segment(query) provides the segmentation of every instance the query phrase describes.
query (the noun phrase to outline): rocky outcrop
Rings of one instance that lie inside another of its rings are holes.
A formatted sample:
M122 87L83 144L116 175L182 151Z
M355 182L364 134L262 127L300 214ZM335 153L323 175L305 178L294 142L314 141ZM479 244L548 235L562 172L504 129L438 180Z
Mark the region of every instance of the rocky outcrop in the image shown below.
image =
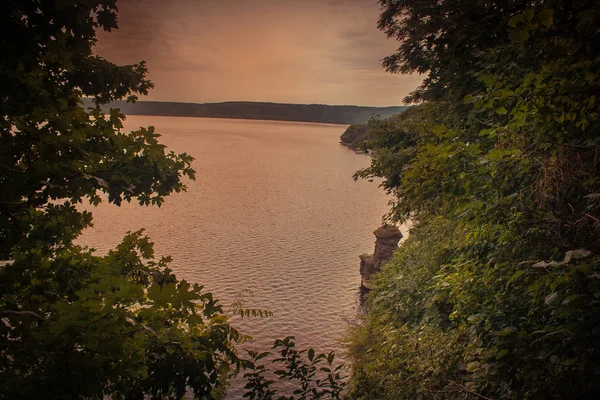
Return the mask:
M379 271L382 265L389 261L394 251L398 248L398 244L403 236L399 229L395 226L382 226L373 232L376 237L374 254L363 254L359 256L360 260L361 287L365 289L369 289L368 279L373 274Z

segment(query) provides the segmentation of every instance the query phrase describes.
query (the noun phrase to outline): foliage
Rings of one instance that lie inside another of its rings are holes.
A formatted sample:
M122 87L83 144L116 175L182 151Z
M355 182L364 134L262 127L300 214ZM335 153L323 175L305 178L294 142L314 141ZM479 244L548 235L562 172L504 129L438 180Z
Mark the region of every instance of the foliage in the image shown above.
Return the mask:
M2 311L3 323L0 327L3 363L0 375L4 398L101 398L105 396L133 398L181 398L190 387L198 398L210 397L213 389L223 384L222 379L239 361L232 344L245 338L231 328L220 306L210 293L203 293L201 287L176 278L167 267L168 259L153 260L152 244L139 232L128 234L117 248L104 257L95 256L90 250L75 246L53 252L52 256L36 251L13 252L13 261L2 270Z
M418 222L394 259L376 279L376 289L368 298L368 312L351 336L350 344L356 365L351 382L353 398L495 398L527 398L538 399L593 398L599 394L600 339L600 183L598 167L600 124L596 98L600 92L600 45L596 38L600 15L597 2L537 1L486 2L462 0L435 2L382 0L381 30L402 41L397 52L383 62L390 71L428 73L424 83L408 100L426 101L402 114L403 118L393 122L371 121L374 137L368 145L374 155L370 167L357 173L357 177L384 177L383 187L395 198L388 218L394 221L412 219Z
M315 354L314 348L299 351L295 349L294 336L289 336L284 339L275 341L273 349L277 349L280 357L275 359L272 363L283 363L286 368L274 371L279 380L287 381L297 388L291 396L278 396L277 400L335 399L339 399L346 385L345 378L342 374L345 368L344 364L334 366L335 353L331 352L327 354ZM243 375L247 380L245 398L254 399L274 399L278 391L272 388L274 381L266 376L268 372L264 365L257 362L270 355L268 352L259 353L252 351L248 351L250 358L249 371ZM306 352L306 360L301 356Z
M368 139L367 124L353 124L348 127L340 137L340 142L348 146L357 147L358 142L359 143L364 141Z
M152 127L123 132L123 115L113 109L106 115L99 106L123 98L134 101L136 94L145 94L152 85L145 77L144 63L120 67L92 53L97 28L109 31L117 27L115 0L21 1L1 1L0 80L0 255L0 398L98 398L182 398L188 390L199 398L217 397L230 376L241 364L233 345L246 339L231 327L219 303L199 286L176 278L168 267L169 258L154 259L151 242L139 232L128 234L117 248L103 257L72 243L92 221L91 213L79 211L83 200L96 205L105 199L114 204L134 200L143 205L161 205L168 194L185 190L184 177L194 178L190 155L167 152ZM95 105L84 110L81 97L91 97Z
M76 210L75 205L85 200L97 205L101 200L99 193L106 193L109 202L117 204L135 199L141 204L161 205L166 194L186 188L180 179L184 176L195 177L190 165L192 158L185 154L166 153L152 127L126 133L122 131L123 115L114 109L106 116L98 105L126 96L133 102L136 93L145 94L152 85L145 77L146 70L143 63L127 66L117 66L92 53L96 29L109 30L116 27L116 6L114 0L50 2L31 1L3 2L0 9L4 32L1 50L3 55L0 70L0 105L3 117L0 121L2 190L0 194L0 259L10 259L10 252L16 246L20 248L38 246L50 251L70 243L82 229L91 225L91 215ZM81 107L81 96L93 97L97 107L85 110Z
M368 152L369 145L368 144L375 139L375 135L373 131L373 126L376 125L380 128L382 121L381 116L378 114L372 116L368 124L354 124L349 126L340 137L340 142L352 149L357 151ZM385 121L392 123L404 117L400 116L409 108L404 106L400 113L391 116L382 120Z

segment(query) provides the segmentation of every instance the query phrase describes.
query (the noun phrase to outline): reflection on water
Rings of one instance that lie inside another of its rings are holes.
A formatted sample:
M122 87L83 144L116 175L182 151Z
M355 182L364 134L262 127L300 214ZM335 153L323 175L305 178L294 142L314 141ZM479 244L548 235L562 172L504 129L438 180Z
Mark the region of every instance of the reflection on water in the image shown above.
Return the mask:
M282 122L167 117L129 116L125 124L128 129L153 124L162 135L161 141L176 152L184 151L196 158L193 164L198 180L188 182L188 192L170 196L161 208L125 204L119 208L105 203L94 210L94 227L85 233L80 242L104 252L118 244L126 232L144 228L154 242L157 255L171 255L173 259L171 266L178 276L203 285L226 305L242 290L249 290L254 295L246 297L246 307L267 309L275 313L273 318L235 320L241 330L255 337L252 347L262 350L269 349L275 339L294 334L300 347L312 346L323 352L339 348L337 342L355 311L360 280L358 255L372 251L374 239L372 233L379 225L387 207L387 199L382 190L373 183L352 180L352 174L369 163L368 157L356 154L338 143L346 126Z

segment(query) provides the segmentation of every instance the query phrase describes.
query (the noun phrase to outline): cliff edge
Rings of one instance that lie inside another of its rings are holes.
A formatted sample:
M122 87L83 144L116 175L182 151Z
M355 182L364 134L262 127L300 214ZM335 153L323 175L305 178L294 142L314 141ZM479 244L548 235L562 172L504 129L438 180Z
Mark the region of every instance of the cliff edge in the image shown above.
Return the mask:
M373 232L376 238L374 253L372 254L363 254L359 256L360 262L361 288L370 289L368 281L369 277L373 274L380 271L382 265L389 261L394 251L398 248L398 244L403 236L397 226L382 226Z

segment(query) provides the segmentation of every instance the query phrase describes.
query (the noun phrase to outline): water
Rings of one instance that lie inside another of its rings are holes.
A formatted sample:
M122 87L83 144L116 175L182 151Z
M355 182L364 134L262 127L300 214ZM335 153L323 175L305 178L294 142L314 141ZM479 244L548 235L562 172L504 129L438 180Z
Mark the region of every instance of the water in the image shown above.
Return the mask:
M275 339L295 335L299 347L311 346L320 351L341 350L338 342L355 313L360 280L358 255L373 250L374 237L372 233L380 224L382 215L386 212L388 199L376 183L352 180L352 173L369 164L369 157L355 153L339 144L339 137L347 126L285 122L166 117L128 116L125 125L128 130L153 124L161 135L161 142L176 152L184 151L196 158L193 165L197 173L197 181L189 181L187 192L170 196L161 208L124 204L120 208L104 203L97 208L88 208L94 213L94 228L85 232L81 241L103 253L118 244L126 232L144 228L154 242L157 255L172 255L171 267L179 277L203 285L227 306L242 291L247 291L245 307L269 309L275 316L265 319L234 319L239 329L256 338L250 346L261 351L268 350ZM229 397L236 398L240 390L233 388Z

